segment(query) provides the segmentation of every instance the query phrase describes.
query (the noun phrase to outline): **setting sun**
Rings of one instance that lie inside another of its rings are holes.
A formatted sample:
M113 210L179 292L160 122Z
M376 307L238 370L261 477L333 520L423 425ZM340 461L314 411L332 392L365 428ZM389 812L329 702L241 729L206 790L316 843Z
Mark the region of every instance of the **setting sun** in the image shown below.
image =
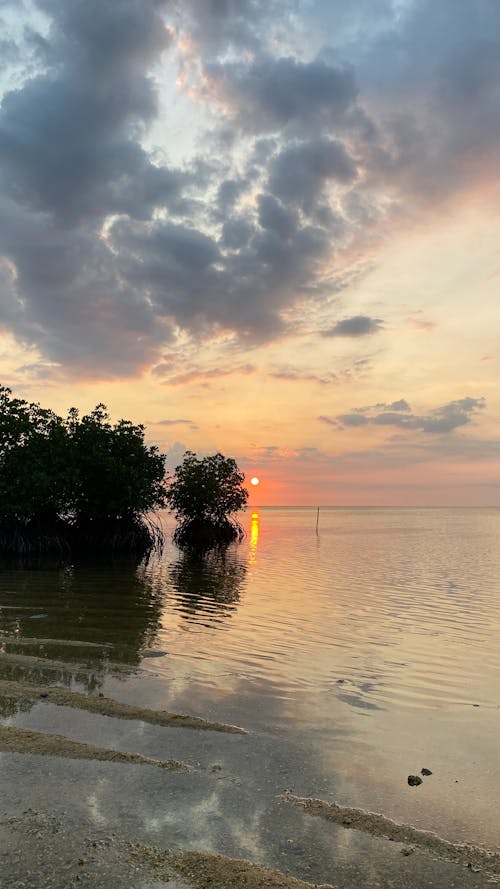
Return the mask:
M255 486L259 485L259 478L257 477L252 477L250 481L251 486Z

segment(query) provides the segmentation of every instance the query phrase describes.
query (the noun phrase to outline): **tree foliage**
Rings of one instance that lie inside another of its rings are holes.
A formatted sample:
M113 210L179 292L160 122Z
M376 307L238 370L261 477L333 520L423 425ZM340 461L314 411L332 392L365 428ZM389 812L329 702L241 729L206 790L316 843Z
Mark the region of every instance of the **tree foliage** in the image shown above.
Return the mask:
M227 543L243 536L243 529L234 516L246 506L249 493L243 486L245 476L238 468L235 459L226 457L219 453L199 459L195 453L188 451L182 463L176 469L173 476L169 478L166 497L170 509L176 516L179 523L173 538L181 545L204 549Z
M144 427L124 420L112 425L104 405L100 404L89 414L81 417L73 407L64 419L37 404L13 397L10 389L0 386L0 550L67 548L83 543L101 548L145 548L154 541L155 533L147 520L147 513L165 504L165 458L156 447L144 444Z
M125 519L131 516L142 515L165 504L165 458L155 446L146 446L144 442L145 427L123 419L112 426L104 404L99 404L91 413L80 418L74 408L70 411L67 423L73 457L75 485L72 498L72 508L75 518L79 522Z

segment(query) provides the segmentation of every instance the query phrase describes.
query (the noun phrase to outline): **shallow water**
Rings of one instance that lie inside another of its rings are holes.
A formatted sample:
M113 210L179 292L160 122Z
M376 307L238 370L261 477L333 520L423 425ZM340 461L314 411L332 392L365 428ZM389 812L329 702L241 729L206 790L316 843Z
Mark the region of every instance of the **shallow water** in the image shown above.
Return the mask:
M50 804L127 835L247 857L306 879L331 880L340 885L369 850L372 869L401 866L389 844L300 814L276 799L284 791L375 811L457 842L466 841L500 849L498 790L500 779L500 646L500 509L321 509L318 534L315 510L267 508L246 514L247 538L223 557L214 555L194 564L168 542L162 556L141 564L6 567L0 574L0 652L30 656L29 665L0 655L0 678L105 694L124 702L239 724L250 730L247 736L225 736L126 722L55 706L44 700L34 705L0 697L3 722L158 758L179 758L201 766L200 776L164 776L138 766L124 767L32 758L9 754L12 794L30 794L30 804ZM409 788L406 777L424 767L434 772L417 788ZM32 769L43 772L45 780L34 787ZM67 641L95 643L86 647L67 645ZM75 780L83 788L75 801Z

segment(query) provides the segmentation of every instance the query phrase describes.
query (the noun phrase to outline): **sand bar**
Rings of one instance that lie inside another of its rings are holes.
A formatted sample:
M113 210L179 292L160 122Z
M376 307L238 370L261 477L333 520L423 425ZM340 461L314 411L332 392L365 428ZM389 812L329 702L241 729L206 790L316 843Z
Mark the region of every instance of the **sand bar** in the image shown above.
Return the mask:
M89 648L101 650L108 650L114 647L112 643L101 642L99 643L88 641L71 640L50 638L30 637L25 637L0 633L0 644L8 644L20 646L45 645L49 645L84 648Z
M110 761L120 763L148 765L174 771L192 771L187 764L174 760L158 760L146 757L136 753L123 752L108 748L104 748L71 740L62 735L38 732L11 726L0 726L0 752L19 753L89 760Z
M84 662L64 661L32 655L27 655L16 652L6 652L0 651L0 667L4 664L29 669L45 668L43 669L72 673L89 673L94 674L100 671L121 672L128 674L137 673L139 668L134 666L117 663L106 660L92 663Z
M400 824L382 815L364 811L360 809L343 806L318 799L298 797L292 794L284 794L281 798L311 815L319 816L347 828L358 830L371 835L411 845L438 858L458 864L500 878L500 854L473 845L452 843L431 832L421 830L408 825Z
M115 718L131 720L139 720L150 724L166 726L175 726L203 730L210 730L229 733L246 734L245 730L237 726L216 722L212 722L198 717L138 707L120 702L97 694L85 694L54 686L38 686L0 679L0 696L10 698L36 701L41 698L52 704L65 706Z
M234 889L241 886L247 889L312 889L317 886L323 889L333 889L330 884L312 884L276 871L261 867L244 860L229 858L221 855L199 852L165 851L156 847L139 844L129 844L129 853L132 860L139 865L148 867L157 875L166 880L177 874L186 880L193 889L204 889L209 886L213 889Z

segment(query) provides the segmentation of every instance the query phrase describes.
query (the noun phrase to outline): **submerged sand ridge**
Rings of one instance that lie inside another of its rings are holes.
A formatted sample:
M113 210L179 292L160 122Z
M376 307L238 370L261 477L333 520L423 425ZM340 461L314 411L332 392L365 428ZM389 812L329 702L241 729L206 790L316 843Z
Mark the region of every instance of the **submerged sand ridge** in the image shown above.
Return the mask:
M234 889L241 886L247 889L314 889L335 889L329 884L312 884L284 874L282 872L261 867L244 860L209 853L169 851L152 846L137 844L129 844L128 848L131 859L143 866L147 865L154 873L167 880L176 874L184 878L193 889L206 889L209 885L213 889Z
M105 651L108 651L114 647L112 643L102 642L96 642L81 640L70 640L53 638L27 637L0 633L0 644L7 644L17 646L51 645L64 647L87 648Z
M70 707L120 719L138 720L151 724L171 727L175 726L193 729L208 730L229 733L246 734L245 729L237 726L211 721L198 717L158 710L153 710L119 702L113 699L100 695L75 692L56 686L38 686L7 680L0 680L0 696L7 698L35 701L41 698L53 704Z
M73 675L86 673L94 675L99 672L122 673L128 675L139 672L140 668L107 660L99 662L85 662L65 661L33 655L29 655L17 652L10 652L0 651L0 667L5 664L9 667L18 667L22 669L39 669L56 671Z
M157 760L134 753L124 752L113 749L100 747L86 743L74 741L59 734L43 733L11 726L0 725L0 751L12 753L23 753L37 755L115 762L119 763L148 765L173 771L191 771L190 767L186 764L176 760Z
M482 872L492 877L495 882L500 881L500 854L472 845L454 843L441 838L434 833L415 828L410 825L400 824L382 815L317 799L299 797L286 792L281 798L310 815L318 816L347 828L354 829L375 836L411 845L438 858L458 864L464 867Z

